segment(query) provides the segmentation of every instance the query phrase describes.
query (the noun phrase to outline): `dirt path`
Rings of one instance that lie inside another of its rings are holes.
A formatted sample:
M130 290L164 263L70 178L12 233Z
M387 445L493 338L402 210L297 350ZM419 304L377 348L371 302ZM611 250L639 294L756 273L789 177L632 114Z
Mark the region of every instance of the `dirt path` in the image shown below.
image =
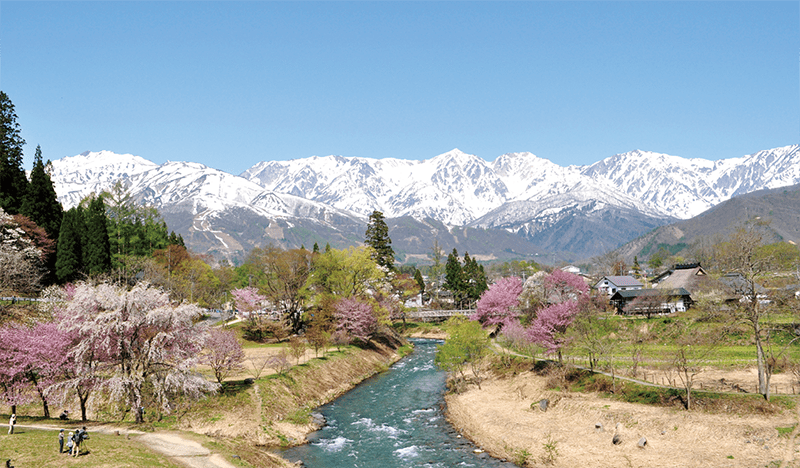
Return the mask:
M151 449L168 457L174 461L190 468L236 468L232 464L226 461L222 455L213 453L199 443L185 438L178 434L162 432L151 433L108 426L86 426L89 434L94 433L111 434L130 437L135 437ZM60 427L47 425L16 425L21 428L58 431Z

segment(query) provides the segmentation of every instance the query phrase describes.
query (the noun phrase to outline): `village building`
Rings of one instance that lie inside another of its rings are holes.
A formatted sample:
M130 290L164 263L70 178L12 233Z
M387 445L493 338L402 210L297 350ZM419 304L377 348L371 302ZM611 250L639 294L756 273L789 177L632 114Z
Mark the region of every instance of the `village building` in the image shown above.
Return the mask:
M639 314L648 316L658 314L665 314L684 311L689 309L693 302L689 291L683 288L670 289L660 288L625 290L616 292L610 299L610 303L615 307L617 314L624 315L630 315Z
M694 294L700 286L709 278L706 272L699 263L690 263L688 264L677 264L671 269L655 277L652 281L653 287L659 289L672 290L682 288Z
M605 293L610 297L619 291L625 291L643 289L643 284L631 276L605 276L592 287L592 288Z

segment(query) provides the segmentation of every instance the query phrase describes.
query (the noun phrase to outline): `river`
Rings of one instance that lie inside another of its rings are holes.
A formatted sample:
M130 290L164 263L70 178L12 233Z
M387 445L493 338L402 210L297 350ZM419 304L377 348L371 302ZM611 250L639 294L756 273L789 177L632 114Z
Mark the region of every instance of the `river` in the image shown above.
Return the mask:
M474 453L475 446L456 432L443 416L443 408L446 373L437 369L433 362L438 340L413 340L415 347L413 352L386 371L369 379L333 402L318 409L326 418L328 425L308 436L309 444L284 450L281 455L289 461L302 461L307 468L355 468L359 467L404 468L421 466L446 468L457 467L497 467L510 468L516 465L492 458L484 453Z

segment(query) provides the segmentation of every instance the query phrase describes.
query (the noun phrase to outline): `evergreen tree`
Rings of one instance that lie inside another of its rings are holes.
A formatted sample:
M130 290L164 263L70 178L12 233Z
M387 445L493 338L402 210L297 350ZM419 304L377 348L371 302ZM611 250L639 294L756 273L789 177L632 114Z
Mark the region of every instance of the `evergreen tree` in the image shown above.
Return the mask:
M445 266L445 281L443 286L453 294L454 302L460 307L466 288L466 283L462 266L461 265L456 248L451 252L448 256Z
M22 148L25 142L20 135L21 130L17 120L13 104L5 92L0 91L0 207L10 214L19 214L22 206L28 183L23 166L23 152Z
M638 256L634 256L634 263L632 269L634 273L634 277L638 279L642 277L641 267L638 261Z
M86 240L83 250L83 254L84 272L89 275L96 275L109 271L111 267L111 255L108 231L108 223L105 211L105 205L102 196L98 196L90 202L89 207L85 215Z
M320 250L317 242L315 242L313 246L312 252L315 253L320 253Z
M56 266L56 276L59 282L63 283L73 281L78 277L82 260L82 243L81 239L82 219L82 210L78 208L72 208L65 213L62 219L62 223L58 240Z
M184 240L180 234L177 234L173 231L171 231L167 242L168 245L174 245L182 247L186 248L185 247Z
M370 215L365 236L365 243L374 249L373 259L377 264L390 270L394 270L394 252L391 246L391 240L389 236L389 231L382 212L376 210Z
M486 275L482 265L479 265L475 259L470 257L468 253L465 253L463 270L464 274L464 278L466 283L465 288L466 297L471 301L477 301L488 288Z
M420 291L420 295L425 293L425 283L422 275L420 270L416 269L414 275L414 279L417 283L419 287Z
M59 232L61 225L63 213L63 208L59 202L51 179L45 168L42 158L41 147L37 145L31 176L20 212L28 217L38 225L43 228L50 238L56 242L59 238Z

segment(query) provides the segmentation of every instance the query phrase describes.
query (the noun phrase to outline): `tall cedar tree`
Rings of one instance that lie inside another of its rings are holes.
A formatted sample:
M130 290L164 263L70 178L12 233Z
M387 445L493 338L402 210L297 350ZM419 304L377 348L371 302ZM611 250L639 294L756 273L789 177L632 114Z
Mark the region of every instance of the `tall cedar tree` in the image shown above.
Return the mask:
M80 272L80 268L82 261L82 246L83 218L82 209L78 206L67 211L63 217L58 240L56 267L56 277L59 282L64 283L76 280Z
M109 271L111 267L111 258L109 238L107 227L108 225L105 209L105 205L102 196L98 196L91 201L88 209L85 214L85 223L86 241L83 245L83 256L84 272L89 275L96 275Z
M34 163L31 173L31 179L21 207L21 213L28 217L45 230L48 235L52 240L57 242L63 214L63 208L59 202L50 176L45 169L45 165L42 160L41 146L37 146L35 154Z
M445 266L445 281L443 286L453 294L454 301L458 307L460 306L466 289L466 283L462 266L459 259L457 250L455 248L448 256Z
M463 270L465 283L465 294L468 299L473 302L477 301L488 288L487 279L483 266L478 264L476 259L470 257L468 253L465 252Z
M10 214L19 214L22 206L28 183L23 166L23 152L22 148L26 141L20 137L21 128L18 123L13 104L5 92L0 91L0 207Z
M395 255L391 245L391 240L389 236L389 231L382 212L376 210L370 215L365 236L366 238L365 243L374 249L373 260L379 265L393 272L394 268Z
M425 291L425 282L420 270L415 270L414 277L414 279L417 283L419 287L420 294L424 295Z

